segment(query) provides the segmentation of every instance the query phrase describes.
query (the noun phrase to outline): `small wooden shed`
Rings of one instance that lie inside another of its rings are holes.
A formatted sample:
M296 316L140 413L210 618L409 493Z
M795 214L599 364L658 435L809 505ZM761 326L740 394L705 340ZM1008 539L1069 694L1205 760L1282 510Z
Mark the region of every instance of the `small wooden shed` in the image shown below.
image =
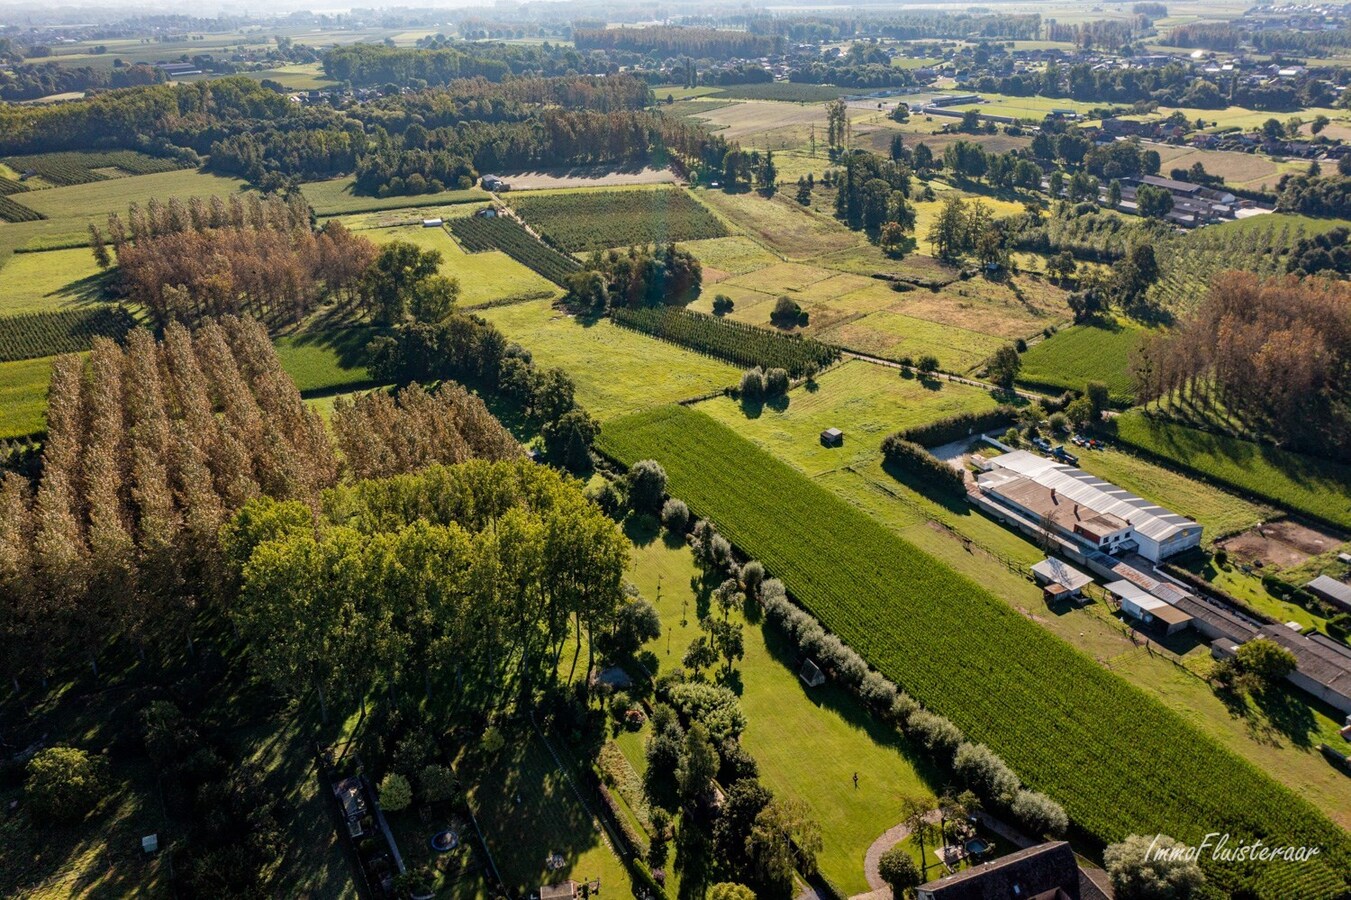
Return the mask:
M820 436L820 440L823 446L830 447L838 447L843 445L844 435L840 429L831 427L821 432Z

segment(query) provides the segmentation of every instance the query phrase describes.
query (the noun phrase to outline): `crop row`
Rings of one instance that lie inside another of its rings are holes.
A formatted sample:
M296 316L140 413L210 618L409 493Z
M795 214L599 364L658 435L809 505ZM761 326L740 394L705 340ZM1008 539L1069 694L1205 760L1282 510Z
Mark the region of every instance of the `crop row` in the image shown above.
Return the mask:
M568 253L647 244L694 240L727 236L722 222L680 188L661 188L654 190L588 190L571 193L513 198L512 203L525 220L538 229L556 246Z
M580 265L576 260L549 247L539 241L514 220L504 217L473 217L455 217L449 222L452 233L469 252L480 252L499 250L556 284L564 285L567 277L580 269Z
M26 185L19 181L8 177L0 176L0 196L5 196L28 191L29 189Z
M0 220L15 223L40 220L46 217L30 208L12 200L7 196L0 195Z
M1238 269L1261 275L1275 274L1284 271L1285 255L1305 234L1302 224L1282 221L1244 229L1203 229L1156 243L1156 254L1162 276L1151 290L1151 298L1168 309L1185 310L1195 305L1204 294L1211 278L1221 270Z
M737 321L733 321L678 307L615 307L610 315L618 324L743 367L784 368L794 377L801 377L811 367L820 368L836 360L840 354L837 349L813 339L784 334Z
M1134 387L1131 371L1132 354L1148 335L1143 329L1127 324L1111 326L1081 325L1064 329L1031 347L1023 355L1019 381L1030 386L1058 391L1083 390L1088 381L1100 381L1108 385L1111 401L1124 406L1134 398Z
M1163 831L1192 844L1211 831L1230 832L1239 843L1259 836L1269 844L1321 846L1320 864L1332 872L1351 872L1351 838L1305 801L1153 699L1019 614L1013 607L706 415L686 407L664 407L607 423L598 443L603 452L625 464L652 457L665 466L670 491L783 581L795 599L889 679L1003 757L1028 785L1060 801L1078 828L1102 842ZM1228 892L1253 885L1265 866L1205 860L1213 885Z
M104 180L114 176L93 170L104 168L115 168L132 175L142 175L176 170L183 167L179 162L128 150L97 152L63 152L11 157L3 160L9 167L21 173L31 173L54 185L69 186Z
M129 313L119 306L103 305L92 308L82 308L34 313L0 319L0 362L34 359L66 353L82 352L91 348L94 338L102 336L120 341L135 324Z
M1113 419L1111 425L1118 440L1176 467L1195 473L1213 482L1236 489L1241 493L1255 495L1278 505L1340 528L1351 528L1351 467L1333 462L1202 430L1151 416L1136 409Z

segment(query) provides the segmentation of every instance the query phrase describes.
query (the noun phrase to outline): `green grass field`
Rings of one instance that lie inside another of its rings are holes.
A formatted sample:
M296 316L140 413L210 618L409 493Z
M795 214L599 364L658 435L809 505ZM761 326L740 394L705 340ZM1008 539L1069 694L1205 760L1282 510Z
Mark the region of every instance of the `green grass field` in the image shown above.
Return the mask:
M45 429L45 413L48 388L54 357L0 363L0 440L22 437L40 432Z
M716 238L727 235L725 227L683 189L662 186L654 188L565 190L557 192L536 192L511 198L510 202L526 222L542 232L567 253L643 244Z
M411 242L424 249L435 250L442 254L441 274L456 278L460 285L459 305L465 307L522 297L552 298L562 294L556 285L499 251L479 253L466 253L444 228L426 228L417 225L364 230L361 234L381 244L396 240Z
M574 788L558 768L544 743L528 730L509 741L483 773L478 773L468 798L500 874L512 891L522 893L572 878L578 881L600 878L604 894L628 895L629 878L623 864L593 825L593 819L574 793ZM550 872L545 861L555 854L564 857L564 868Z
M996 407L996 401L986 390L942 382L923 383L913 378L902 378L898 370L859 360L849 360L819 376L815 388L803 386L793 389L785 400L762 404L743 403L724 396L700 404L695 408L738 432L775 456L814 477L839 468L858 466L880 455L880 444L886 435L901 429L968 411L980 411ZM826 448L818 441L821 430L837 426L845 433L844 447Z
M851 896L868 890L862 867L863 855L874 840L900 820L900 799L934 793L925 764L894 732L877 724L850 693L832 684L808 689L795 673L796 652L774 626L758 622L745 624L745 658L737 664L741 704L749 722L740 742L759 764L761 781L777 796L802 800L822 830L824 847L818 861L823 874ZM684 650L700 632L694 612L700 599L691 586L699 582L699 571L687 546L632 524L626 530L635 543L629 577L661 613L663 635L647 645L658 661L657 674L677 666ZM644 770L641 735L624 736L623 747L636 770ZM852 773L859 772L859 788L853 787Z
M1019 382L1035 387L1057 391L1082 390L1089 381L1099 381L1108 385L1112 403L1125 405L1135 397L1130 368L1132 354L1148 334L1147 330L1131 323L1119 321L1108 327L1081 325L1064 328L1051 337L1032 346L1023 354Z
M102 292L102 279L90 249L82 248L15 254L0 270L0 316L53 311L89 304L98 300Z
M821 339L887 359L898 360L904 357L915 359L927 354L935 355L943 371L965 373L977 367L1008 341L1003 339L971 330L944 325L885 310L881 310L828 329L819 335Z
M741 370L708 357L616 325L606 319L595 321L580 319L553 308L551 301L542 300L483 310L481 315L501 328L509 340L516 341L532 352L536 364L545 367L560 366L576 380L578 400L587 410L601 420L674 401L700 396L737 383Z
M488 200L490 196L479 188L447 191L431 194L390 196L384 198L356 195L353 190L354 179L349 176L309 183L301 185L301 192L320 217L386 210L450 205Z
M627 464L649 456L664 464L672 494L684 498L696 513L711 518L728 538L784 580L793 596L888 676L1001 755L1028 783L1060 800L1078 827L1107 841L1133 831L1161 829L1186 841L1218 827L1282 842L1312 842L1324 847L1322 873L1348 870L1351 840L1307 803L1191 727L1178 716L1034 625L984 589L903 540L706 416L684 407L666 407L613 423L601 435L602 450ZM1212 882L1225 890L1250 882L1255 873L1207 863Z
M366 345L379 331L374 328L357 327L345 329L307 332L276 338L274 345L283 369L291 376L302 395L311 396L341 393L375 385L367 373Z
M1150 418L1137 409L1112 419L1114 432L1119 440L1174 465L1239 491L1344 529L1351 528L1351 467Z

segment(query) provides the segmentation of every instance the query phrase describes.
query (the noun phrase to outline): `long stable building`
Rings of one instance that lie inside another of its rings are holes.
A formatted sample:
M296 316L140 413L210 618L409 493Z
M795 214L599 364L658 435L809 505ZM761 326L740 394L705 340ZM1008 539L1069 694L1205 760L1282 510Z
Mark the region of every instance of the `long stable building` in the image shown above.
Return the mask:
M982 494L997 503L1021 513L1044 528L1089 549L1111 554L1135 552L1153 563L1200 545L1202 527L1197 523L1079 469L1026 451L1016 450L988 459L977 483Z

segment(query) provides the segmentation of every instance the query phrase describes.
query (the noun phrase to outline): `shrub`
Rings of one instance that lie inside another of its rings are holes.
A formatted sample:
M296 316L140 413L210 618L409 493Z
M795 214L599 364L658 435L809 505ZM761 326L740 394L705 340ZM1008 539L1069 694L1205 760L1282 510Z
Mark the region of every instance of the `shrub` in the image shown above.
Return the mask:
M966 489L963 473L939 459L919 445L893 434L884 439L882 449L886 462L950 493L964 494Z
M614 482L608 479L600 479L597 484L588 487L585 492L585 496L599 507L603 513L613 518L620 518L625 505L624 497Z
M891 710L898 696L897 687L878 672L869 672L863 679L858 687L858 694L863 701L878 710L886 712Z
M83 819L98 803L107 783L107 765L103 757L93 756L83 750L61 746L55 746L38 752L28 763L26 772L25 795L36 817L44 821L70 823Z
M1017 792L1010 807L1012 813L1028 832L1037 836L1059 837L1064 835L1068 827L1068 818L1062 807L1052 799L1042 794L1024 789Z
M908 896L907 892L921 883L921 873L919 867L905 848L898 844L882 854L879 860L879 874L883 881L891 888L893 897L898 898Z
M689 525L690 513L687 505L679 499L671 498L666 501L662 508L661 519L664 526L674 534L683 535L687 532Z
M912 715L920 710L918 702L908 694L898 691L889 711L890 718L898 727L906 728Z
M970 436L1008 425L1017 418L1017 408L1006 404L1002 404L994 409L977 412L965 412L897 432L897 437L927 447L945 444Z
M741 586L748 598L758 600L760 596L760 589L764 579L764 567L759 561L748 561L741 569Z
M726 295L722 294L715 295L712 305L712 310L715 315L721 316L732 312L734 308L734 303L732 299Z
M380 805L385 811L396 812L406 809L412 802L412 790L407 778L398 773L388 773L380 783L378 792Z
M448 800L457 795L457 789L454 773L448 767L437 764L429 764L422 769L419 779L420 795L423 802L428 803L435 803Z
M1236 660L1240 668L1267 683L1279 681L1295 669L1297 662L1292 652L1274 641L1264 638L1255 638L1244 643L1237 648Z
M790 379L787 371L782 368L771 368L765 374L764 387L765 395L771 397L786 395L790 386Z
M758 778L758 765L753 756L742 747L738 741L730 739L721 742L720 749L721 765L719 771L719 781L723 784L731 784L743 779L753 779Z
M1011 803L1021 786L1019 778L1004 762L1000 757L983 744L963 743L957 748L953 761L954 769L965 781L968 786L980 796L988 800L1003 804Z
M719 742L738 736L746 727L746 718L736 694L727 688L700 682L686 682L670 686L667 693L671 704L689 722L702 724L713 739Z
M929 373L937 372L939 368L939 362L936 356L930 354L926 354L919 357L916 366L920 372Z
M629 487L629 503L634 510L642 512L654 512L659 508L666 491L667 477L665 471L659 463L654 460L649 459L639 461L630 467L628 475Z
M910 736L918 741L935 756L944 760L948 759L962 741L963 735L959 728L949 720L923 708L910 715L907 724L907 730Z
M766 386L763 370L757 366L744 372L739 385L740 393L743 398L753 401L762 399L765 394Z
M1117 900L1158 900L1163 897L1172 900L1186 900L1194 895L1204 881L1204 875L1196 862L1186 859L1172 859L1168 851L1180 844L1174 839L1165 835L1146 836L1130 835L1122 842L1108 846L1104 855L1104 863Z
M709 900L755 900L756 896L755 892L740 883L724 882L713 885L709 891Z

